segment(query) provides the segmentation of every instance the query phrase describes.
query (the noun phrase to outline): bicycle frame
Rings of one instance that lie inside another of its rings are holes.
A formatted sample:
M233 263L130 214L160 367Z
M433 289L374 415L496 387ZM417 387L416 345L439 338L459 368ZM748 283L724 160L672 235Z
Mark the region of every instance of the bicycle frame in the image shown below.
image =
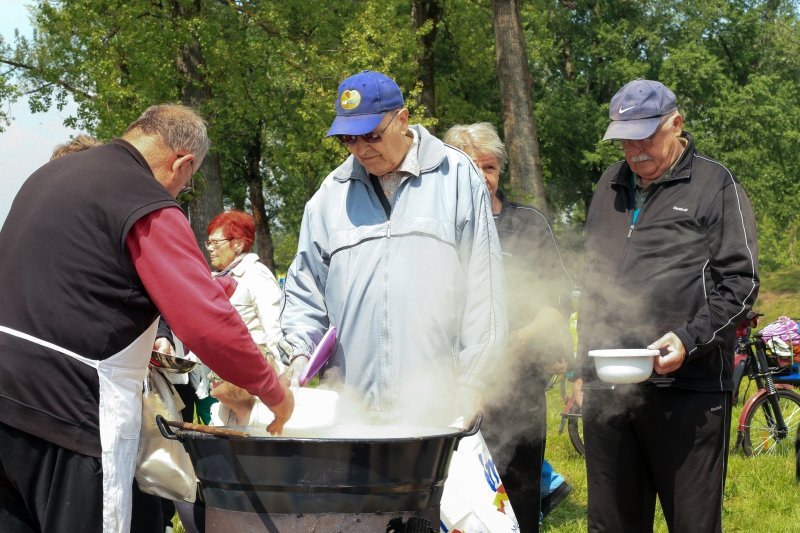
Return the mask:
M580 407L576 402L574 394L567 394L567 379L565 375L555 376L551 386L555 385L555 381L561 378L560 391L562 400L565 406L561 412L561 420L558 432L563 433L564 429L567 429L570 440L576 452L583 457L584 453L584 448L581 435L580 426L582 416Z
M752 330L758 325L759 317L764 315L749 310L746 316L737 326L736 331L736 346L734 355L733 370L733 380L734 384L733 399L733 404L738 404L738 397L740 385L745 375L750 375L749 361L754 360L750 347L751 335Z
M564 408L561 412L561 420L559 428L559 434L562 433L567 423L570 418L581 418L582 415L579 413L573 413L572 411L575 404L575 400L574 396L570 396L567 400Z
M791 385L776 382L773 376L776 372L768 365L765 349L765 341L758 332L745 341L740 341L740 346L746 350L748 358L745 364L748 369L750 378L756 382L758 389L746 402L739 418L737 445L744 444L744 433L747 429L746 420L755 403L761 398L766 397L770 408L766 415L770 420L770 424L774 423L776 441L789 437L789 429L784 419L783 413L780 407L777 389L794 389Z

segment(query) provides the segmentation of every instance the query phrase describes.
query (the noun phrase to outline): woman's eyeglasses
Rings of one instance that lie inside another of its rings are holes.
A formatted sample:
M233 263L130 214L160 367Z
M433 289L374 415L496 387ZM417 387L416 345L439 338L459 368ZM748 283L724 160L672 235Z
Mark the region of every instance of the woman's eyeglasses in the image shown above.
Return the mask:
M394 119L401 110L397 110L394 114L387 125L380 132L371 132L360 135L352 135L344 134L336 135L336 138L343 144L348 145L352 145L356 143L358 138L360 138L370 144L381 142L383 133L388 129Z
M211 239L205 241L205 245L206 247L217 248L223 243L228 241L231 239Z

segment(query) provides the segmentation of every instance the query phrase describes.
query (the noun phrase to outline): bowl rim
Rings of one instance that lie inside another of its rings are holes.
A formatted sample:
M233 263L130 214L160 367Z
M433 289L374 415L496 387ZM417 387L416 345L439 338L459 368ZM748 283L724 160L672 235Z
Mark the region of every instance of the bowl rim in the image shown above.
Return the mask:
M197 366L198 362L187 358L152 350L148 365L166 372L182 374L190 372Z
M590 350L587 354L591 357L652 357L660 354L660 350L650 349L600 349L596 350Z

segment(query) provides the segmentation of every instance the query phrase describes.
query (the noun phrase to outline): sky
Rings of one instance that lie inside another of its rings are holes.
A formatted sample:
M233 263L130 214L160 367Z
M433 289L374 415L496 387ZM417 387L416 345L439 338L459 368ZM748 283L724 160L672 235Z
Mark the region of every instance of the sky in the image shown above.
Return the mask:
M0 135L0 225L4 221L15 195L28 176L48 160L53 149L79 132L65 127L62 122L76 109L72 104L60 112L54 108L46 113L31 114L26 101L21 99L10 105L6 102L0 103L14 120ZM28 36L32 34L26 6L30 3L25 0L0 0L0 34L6 43L13 43L15 28L19 29L21 34Z

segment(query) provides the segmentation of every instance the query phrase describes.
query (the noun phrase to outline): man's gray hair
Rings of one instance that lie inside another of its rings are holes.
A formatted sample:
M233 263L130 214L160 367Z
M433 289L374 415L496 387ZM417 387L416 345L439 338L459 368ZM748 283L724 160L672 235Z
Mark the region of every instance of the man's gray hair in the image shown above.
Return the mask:
M448 129L442 141L463 151L474 159L484 155L494 156L503 170L507 160L507 152L504 144L500 138L494 125L488 122L482 122L466 125L455 125Z
M175 104L162 104L149 107L126 130L126 134L137 129L148 135L159 135L168 148L176 152L184 150L194 154L199 158L203 158L207 154L209 147L206 122L196 111L186 106Z

